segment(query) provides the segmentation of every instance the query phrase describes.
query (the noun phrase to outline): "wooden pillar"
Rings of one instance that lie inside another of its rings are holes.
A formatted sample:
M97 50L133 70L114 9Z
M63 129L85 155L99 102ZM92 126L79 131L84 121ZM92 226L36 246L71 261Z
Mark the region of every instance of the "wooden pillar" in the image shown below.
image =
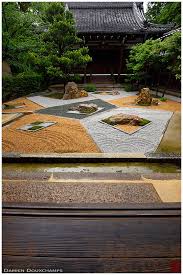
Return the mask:
M122 72L123 59L123 55L124 49L123 44L120 49L119 59L120 58L118 73L118 77L117 79L119 82L121 72Z

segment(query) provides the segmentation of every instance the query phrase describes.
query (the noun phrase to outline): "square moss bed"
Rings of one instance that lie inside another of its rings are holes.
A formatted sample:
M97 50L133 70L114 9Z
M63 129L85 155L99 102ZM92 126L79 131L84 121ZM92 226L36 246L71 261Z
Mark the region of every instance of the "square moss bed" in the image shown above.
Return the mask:
M57 123L55 122L48 122L36 121L17 129L20 130L31 132L39 131L40 130L46 128L55 124Z
M124 126L128 124L121 124L123 125L117 124L113 124L109 123L108 118L106 118L98 122L105 124L106 124L117 130L125 133L131 135L142 129L147 126L151 124L152 122L148 120L143 118L143 120L141 124L140 125L136 125L138 126L133 128L137 128L136 129L130 132L124 130L119 127L120 126ZM130 126L129 124L128 126Z
M67 113L75 114L82 115L91 115L96 113L104 109L105 108L99 107L98 108L96 111L88 112L80 112L76 110L75 111L71 110L70 109Z

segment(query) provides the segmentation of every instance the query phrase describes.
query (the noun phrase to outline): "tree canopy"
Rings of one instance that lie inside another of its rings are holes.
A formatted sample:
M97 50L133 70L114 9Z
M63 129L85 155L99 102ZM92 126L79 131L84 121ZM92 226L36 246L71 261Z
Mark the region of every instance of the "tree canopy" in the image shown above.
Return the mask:
M147 40L143 43L138 44L132 47L127 63L127 67L128 71L131 75L128 79L128 81L145 81L151 79L151 83L155 83L155 81L158 86L160 75L160 73L168 73L169 77L173 76L177 79L181 78L181 32L176 32L169 36L162 39L151 39ZM148 9L146 15L148 21L161 24L174 23L175 27L181 26L181 2L152 2L148 4Z
M169 23L173 23L177 26L181 26L181 2L152 2L148 3L148 9L146 13L146 16L149 21L156 23L160 23L164 24Z
M70 72L74 73L74 68L84 67L91 59L88 53L88 48L82 46L82 40L77 37L74 21L72 14L67 10L65 8L64 4L57 2L52 3L46 8L44 17L47 27L41 36L42 40L42 47L39 52L40 53L34 54L35 61L39 67L50 77L59 77L66 81L70 78Z
M128 60L127 66L128 72L132 74L131 80L138 80L142 79L148 75L154 76L159 75L160 71L166 71L174 75L176 79L180 79L181 75L181 32L177 32L172 35L168 37L163 40L157 39L153 40L153 39L146 40L146 43L141 43L132 47Z
M40 35L38 27L38 22L40 25L41 20L33 11L27 10L20 8L19 3L15 2L3 2L2 9L2 34L3 41L2 46L3 54L3 60L6 60L11 66L13 73L17 73L25 71L30 70L29 57L29 52L35 50L39 47L40 43Z
M80 67L84 68L91 58L88 54L88 48L82 46L82 40L77 37L74 20L72 14L68 11L63 3L59 2L12 2L3 2L3 60L8 61L12 68L13 73L20 73L32 70L42 74L47 79L56 77L60 77L64 81L69 80L71 73L74 73L74 69Z

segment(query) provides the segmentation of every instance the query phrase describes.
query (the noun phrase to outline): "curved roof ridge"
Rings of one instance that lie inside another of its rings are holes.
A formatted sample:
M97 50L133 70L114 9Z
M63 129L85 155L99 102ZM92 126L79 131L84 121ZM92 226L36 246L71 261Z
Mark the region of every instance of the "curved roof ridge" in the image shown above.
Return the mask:
M132 8L133 6L133 2L90 2L86 1L88 2L66 2L69 8L74 9L78 9L76 8L83 9L90 9L90 8L94 9L97 8L95 9L101 8L99 9L105 8ZM136 2L137 6L142 6L143 2Z
M140 28L143 28L144 26L144 22L145 22L144 18L143 18L141 13L138 8L135 1L134 3L133 1L133 10L134 16L136 20L136 21Z

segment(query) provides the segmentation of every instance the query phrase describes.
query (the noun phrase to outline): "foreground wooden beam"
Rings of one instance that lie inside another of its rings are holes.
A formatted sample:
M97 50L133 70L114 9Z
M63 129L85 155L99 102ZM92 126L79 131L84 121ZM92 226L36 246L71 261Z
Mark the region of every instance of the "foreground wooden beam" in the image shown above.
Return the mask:
M153 204L121 205L117 204L77 205L23 204L4 204L3 209L3 271L7 272L10 270L22 269L26 272L27 269L58 269L64 272L176 272L180 272L180 204Z

